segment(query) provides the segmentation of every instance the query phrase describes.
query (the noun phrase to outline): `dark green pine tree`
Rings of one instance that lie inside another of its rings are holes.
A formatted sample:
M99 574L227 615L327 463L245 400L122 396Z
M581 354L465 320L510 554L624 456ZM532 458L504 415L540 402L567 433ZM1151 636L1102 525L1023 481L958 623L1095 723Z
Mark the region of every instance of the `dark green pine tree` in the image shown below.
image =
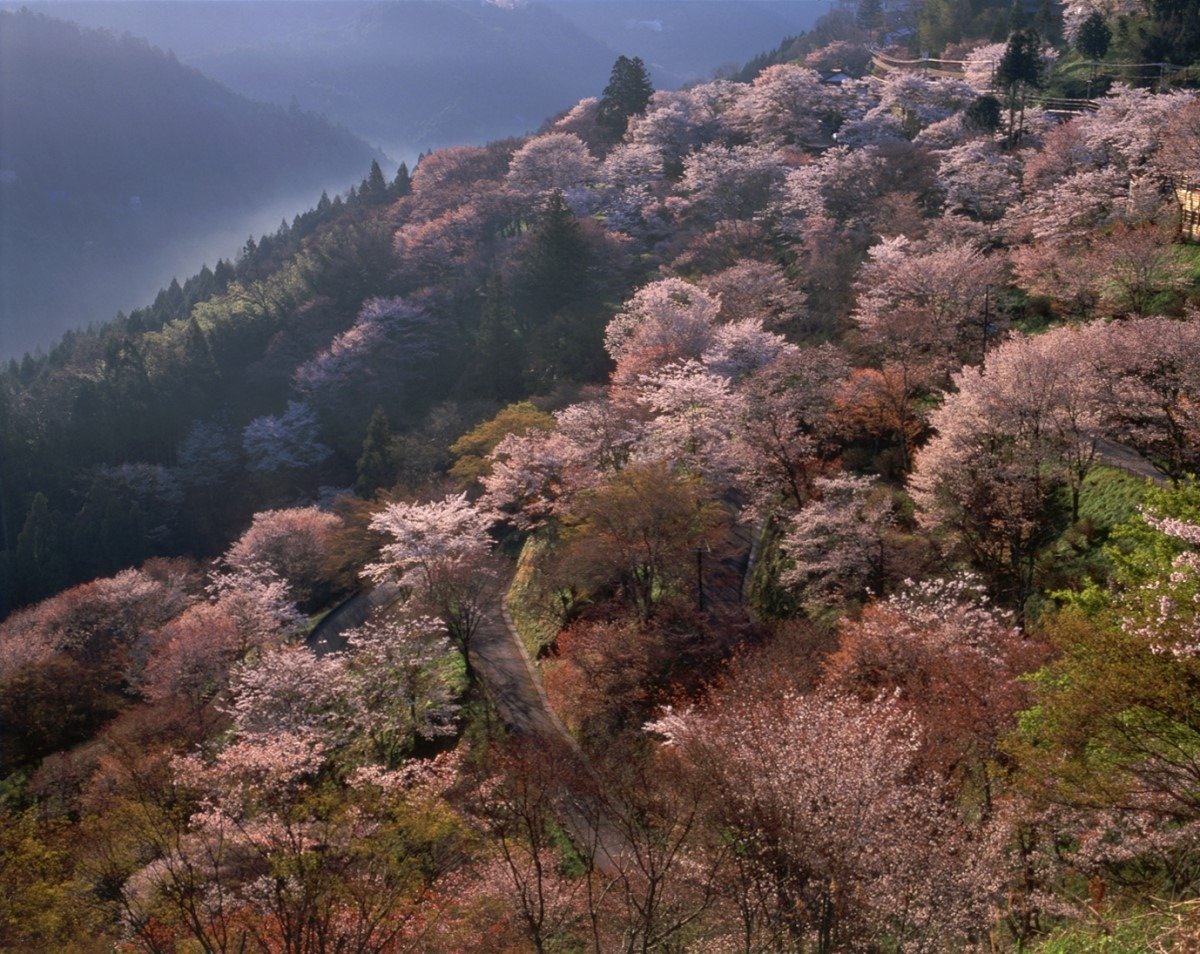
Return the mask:
M1053 0L1041 0L1033 19L1033 25L1043 39L1051 46L1058 46L1062 43L1063 33L1063 23L1060 5Z
M0 379L0 618L4 617L15 605L15 582L12 575L11 552L15 546L9 508L12 504L5 488L11 485L10 470L19 459L16 450L18 445L11 418L11 399L5 382ZM11 376L15 360L10 367ZM14 513L13 520L18 519Z
M402 162L399 167L397 174L392 184L391 191L393 196L398 198L410 195L412 191L411 177L406 163Z
M1022 31L1027 25L1029 18L1023 0L1014 0L1009 9L1008 26L1010 34Z
M589 253L579 222L560 191L555 191L548 199L530 235L530 241L519 279L518 296L524 318L522 332L530 335L554 313L575 299L586 295L589 282Z
M1008 103L1009 122L1008 143L1010 147L1017 146L1023 135L1024 117L1028 90L1039 88L1043 83L1041 52L1041 39L1035 30L1018 30L1011 35L1004 53L996 69L996 86L1005 92Z
M983 94L976 98L966 110L964 116L968 124L979 131L994 132L999 129L1002 119L1002 106L999 100L989 94Z
M592 249L582 227L559 192L551 196L531 233L517 280L514 284L518 332L525 359L525 384L535 392L552 389L564 376L578 380L593 380L606 360L602 346L604 326L611 315L598 297L599 286Z
M1107 55L1112 39L1112 32L1102 14L1094 11L1081 25L1075 43L1076 49L1086 58L1092 61L1102 60Z
M138 504L125 498L106 482L98 479L93 482L73 523L74 535L72 554L76 576L85 578L111 574L127 566L138 563L147 555L146 520Z
M233 265L225 259L219 259L214 270L214 285L216 293L222 293L227 290L230 284L236 280L236 271Z
M218 384L221 375L207 335L194 315L188 319L179 342L177 352L173 355L174 365L168 378L159 385L160 391L166 401L165 411L194 407L210 398Z
M15 548L14 571L18 602L23 604L32 602L59 591L68 583L68 572L65 552L61 539L61 517L51 510L46 496L39 492L34 495L22 529L18 535Z
M864 30L872 32L881 28L883 24L883 13L882 0L859 0L856 12L856 19L859 26Z
M369 499L378 489L390 487L395 481L396 470L392 453L392 438L389 421L382 407L377 406L370 419L356 468L355 492L361 497Z
M613 139L619 139L624 133L631 116L643 114L654 91L644 63L639 57L629 58L622 54L614 63L608 84L604 90L597 109L597 124L606 130Z
M515 315L500 274L493 274L484 286L479 328L474 345L474 353L468 374L464 377L464 389L471 395L508 401L516 400L528 394L524 386L523 369L525 364L523 348L518 333Z
M388 186L378 161L373 160L367 178L361 183L360 194L364 199L371 201L383 200L387 195Z

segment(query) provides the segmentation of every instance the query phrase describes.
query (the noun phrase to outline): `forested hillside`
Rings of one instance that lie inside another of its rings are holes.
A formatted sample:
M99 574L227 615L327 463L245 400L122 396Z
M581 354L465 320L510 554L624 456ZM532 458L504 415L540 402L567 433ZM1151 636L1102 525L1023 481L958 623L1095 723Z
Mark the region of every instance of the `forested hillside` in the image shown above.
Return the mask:
M573 952L1193 952L1200 943L1200 669L1200 254L1182 227L1200 151L1200 95L1112 83L1095 97L1043 97L1075 55L1022 28L996 46L980 35L938 74L867 47L884 13L868 8L787 42L736 80L655 93L640 60L619 58L606 87L524 138L436 151L389 181L376 166L362 184L132 314L9 367L0 378L0 473L9 613L0 624L0 898L0 946L16 951Z
M249 232L276 228L282 211L292 211L325 188L341 190L360 177L377 153L356 137L313 114L252 102L183 66L171 56L127 36L120 38L27 12L0 12L0 283L0 354L7 358L52 341L65 330L82 327L149 300L176 270L186 276L212 248L234 250Z

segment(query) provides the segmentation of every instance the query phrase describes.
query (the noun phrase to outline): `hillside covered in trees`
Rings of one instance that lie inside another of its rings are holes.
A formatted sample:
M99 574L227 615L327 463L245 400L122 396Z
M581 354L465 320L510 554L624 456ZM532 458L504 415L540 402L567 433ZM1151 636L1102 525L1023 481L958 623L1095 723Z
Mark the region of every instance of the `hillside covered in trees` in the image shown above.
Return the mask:
M976 34L939 73L907 68L895 49L867 76L879 10L835 15L731 79L655 93L639 59L619 58L605 87L526 137L436 151L392 178L380 172L133 314L70 338L0 375L0 483L6 603L0 626L0 947L16 951L497 952L1192 952L1200 942L1200 486L1200 251L1181 232L1200 149L1200 94L1107 81L1093 97L1046 97L1077 55L1023 26L1002 41Z
M315 115L249 101L139 40L106 34L33 13L0 11L0 283L0 357L8 358L50 343L59 335L147 301L175 273L186 276L213 249L235 250L248 233L277 228L280 218L325 189L347 189L378 154L358 138Z

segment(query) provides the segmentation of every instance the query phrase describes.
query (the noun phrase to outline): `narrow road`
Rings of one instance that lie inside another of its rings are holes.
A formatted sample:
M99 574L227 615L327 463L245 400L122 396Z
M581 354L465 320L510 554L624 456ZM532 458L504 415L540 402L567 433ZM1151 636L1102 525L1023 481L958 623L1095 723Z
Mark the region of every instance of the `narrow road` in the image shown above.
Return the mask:
M1106 439L1099 439L1096 445L1096 459L1103 464L1149 480L1160 486L1164 486L1169 482L1167 476L1137 451Z
M595 778L587 757L551 707L535 664L526 651L507 608L506 598L512 577L512 571L502 576L494 599L473 637L470 652L471 666L501 720L512 733L543 740L585 774ZM756 539L761 528L752 522L736 521L729 536L704 559L701 576L707 610L717 620L747 619L742 597L745 583L753 563ZM604 800L569 790L565 785L557 799L558 811L575 842L605 874L617 874L616 860L625 849L625 842L613 825L605 821ZM391 606L402 597L402 589L395 584L385 584L357 593L336 607L310 632L305 644L319 656L344 649L347 631L364 624L375 611ZM740 508L740 501L729 499L731 507Z
M518 634L506 604L506 585L481 623L473 638L471 648L472 665L503 722L513 732L533 736L554 737L576 751L578 746L550 705L539 675Z
M376 610L387 607L397 602L402 594L402 589L396 583L385 583L368 590L360 591L342 602L323 618L306 637L305 645L319 657L344 649L347 643L346 632L363 624Z
M595 776L586 756L552 708L535 665L520 638L507 607L506 598L511 581L510 573L497 593L497 597L472 639L471 664L489 699L507 728L513 733L545 742L548 749L558 752L569 765L564 765L563 779ZM555 799L557 812L579 850L605 874L615 876L619 870L615 860L625 848L625 842L606 819L602 799L571 789L565 781Z

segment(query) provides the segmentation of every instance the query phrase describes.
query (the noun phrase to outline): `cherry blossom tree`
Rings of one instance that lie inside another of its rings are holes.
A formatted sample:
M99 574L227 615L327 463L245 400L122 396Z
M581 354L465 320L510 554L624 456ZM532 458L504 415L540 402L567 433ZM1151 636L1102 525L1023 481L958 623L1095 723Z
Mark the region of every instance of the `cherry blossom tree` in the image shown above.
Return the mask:
M832 344L785 353L749 378L742 387L746 409L740 444L739 483L749 492L752 506L762 516L775 512L782 505L793 511L803 506L812 494L814 480L826 468L832 449L831 407L848 368L846 357Z
M469 664L472 643L487 610L497 582L489 557L493 544L487 532L493 519L471 505L463 493L427 503L391 503L373 517L370 528L386 537L378 562L364 567L364 576L378 584L393 581L408 589L418 606L438 618Z
M724 693L707 707L667 712L646 728L664 738L710 787L711 824L733 841L734 885L742 937L738 950L844 950L886 934L918 948L935 936L964 938L981 922L985 899L966 835L919 770L920 735L913 721L892 698L865 703L833 694L774 693L742 687L742 693Z
M242 447L248 459L248 469L253 472L266 473L307 468L326 460L333 451L318 440L315 411L305 403L290 401L283 415L258 417L251 421L243 431Z
M1030 294L1048 298L1062 313L1079 318L1089 318L1098 304L1096 276L1087 259L1086 244L1076 239L1060 241L1042 241L1017 247L1010 254L1015 283Z
M1033 193L1022 204L1011 211L1008 220L1012 231L1018 236L1030 235L1038 239L1062 240L1072 238L1080 232L1098 228L1120 221L1135 220L1148 211L1131 204L1128 180L1121 171L1112 166L1098 169L1087 169L1073 173L1055 185Z
M510 142L496 147L457 146L435 150L423 157L412 174L412 195L408 202L417 218L431 220L462 204L465 197L476 196L492 187L494 183L503 178L511 158L512 146Z
M618 385L634 385L642 374L654 371L673 361L698 359L710 345L720 306L719 301L696 286L678 279L671 278L653 282L639 289L607 326L605 334L605 348L617 366L611 379Z
M1064 488L1070 491L1073 513L1077 513L1080 486L1095 461L1099 422L1094 381L1078 359L1086 345L1076 330L1068 327L1033 338L1012 338L991 352L982 370L967 367L953 377L957 389L930 417L937 434L918 456L910 487L925 524L948 532L998 584L1020 612L1031 591L1035 555L1055 526L1056 495Z
M280 735L318 740L322 752L335 750L346 745L352 736L353 726L349 705L350 685L343 656L335 654L318 657L306 646L279 646L237 667L232 675L228 711L241 739L262 741L265 745Z
M491 456L491 473L483 479L485 493L479 504L485 509L502 514L521 530L534 530L560 517L577 493L595 486L605 474L617 471L627 463L642 430L642 423L632 420L628 407L607 401L598 400L575 404L556 413L553 432L510 436L496 446Z
M881 113L896 111L902 114L910 137L915 136L919 130L965 110L975 98L976 92L969 84L960 80L943 77L931 77L915 71L896 70L888 74L880 85L876 110Z
M991 306L992 294L1005 283L1005 264L1002 256L985 254L968 243L951 244L923 252L916 250L904 237L885 241L871 250L870 261L864 267L858 284L859 300L852 319L873 340L882 343L885 351L901 337L926 351L935 363L970 353L981 355L995 332L991 325L995 319Z
M214 698L226 688L230 670L241 654L244 644L235 621L216 604L206 602L193 605L152 635L145 667L137 683L141 693L152 702L161 703L183 700L198 708Z
M291 600L288 585L268 567L258 565L244 569L214 572L207 590L209 597L233 623L239 638L242 652L281 641L301 625L303 618Z
M22 665L44 661L58 653L65 653L85 663L119 673L127 666L136 668L145 651L144 643L151 633L183 610L191 600L179 581L157 579L141 570L125 570L113 577L100 579L70 589L37 605L15 613L0 624L0 676L14 671Z
M547 196L557 190L567 194L586 185L596 175L597 163L583 141L571 133L552 132L529 139L512 157L506 179L508 185L525 196Z
M731 482L739 464L739 424L745 415L741 396L725 376L708 371L696 361L670 364L658 374L644 375L638 391L638 401L652 414L637 449L637 458L665 461L694 474L703 476L717 486Z
M235 436L218 424L196 420L189 429L187 434L177 447L175 472L178 479L185 487L208 487L220 484L234 474L238 464L238 450Z
M369 622L349 632L345 671L350 684L351 716L357 737L368 741L370 757L392 763L409 752L416 739L433 739L454 734L459 708L456 701L460 690L447 663L453 649L440 622L431 618L396 615L383 620Z
M1084 258L1086 267L1093 274L1099 302L1114 314L1148 315L1155 299L1165 294L1182 291L1191 285L1191 267L1186 257L1174 243L1174 235L1166 229L1151 225L1134 228L1123 224L1119 224L1111 230L1096 238Z
M982 772L984 797L991 797L987 774L1001 735L1014 726L1017 712L1028 703L1028 687L1018 679L1045 659L1045 647L1016 631L1009 616L990 605L978 582L967 577L910 584L902 593L868 604L858 618L840 622L838 650L826 661L824 677L828 685L866 700L891 697L915 717L921 739L921 762L944 778L960 778Z
M652 99L650 106L644 114L631 118L625 137L627 144L651 148L658 159L660 169L666 170L674 179L681 173L684 159L691 152L721 137L722 128L721 115L707 108L706 104L686 91L675 92L657 91Z
M1103 430L1114 440L1135 448L1177 480L1200 467L1200 395L1197 384L1200 378L1196 355L1200 354L1200 321L1193 315L1182 321L1159 317L1090 326L1087 341L1079 357L1093 363Z
M831 477L817 477L813 482L813 495L788 522L780 545L790 564L780 577L781 584L799 590L807 604L819 606L854 598L880 586L884 570L885 537L894 520L890 498L873 479L843 474Z
M556 432L507 436L498 444L491 456L491 473L482 479L485 492L480 502L480 507L509 519L519 530L532 531L544 525L558 512L562 500L577 486L586 486L588 482L586 469L581 475L579 449Z
M376 954L413 954L427 949L422 938L439 911L431 890L446 873L457 852L458 832L439 797L428 790L419 772L395 773L366 770L352 774L335 793L322 781L326 753L312 736L285 732L268 739L252 738L233 741L208 759L198 753L173 760L170 780L155 789L143 778L136 787L139 811L129 812L125 841L151 860L122 881L113 859L104 862L133 944L148 952L183 944L225 954L253 949L303 952L330 949Z
M945 196L947 211L966 214L985 222L997 222L1021 198L1018 179L1019 167L1014 158L1001 152L994 142L976 139L946 150L938 166L938 181Z
M755 317L720 325L713 332L712 341L701 357L701 363L713 373L727 377L736 383L758 370L796 351L796 346L789 343L780 335L764 329L761 318Z
M761 142L808 145L820 142L830 116L836 109L836 93L821 83L819 75L813 70L798 66L781 64L768 67L760 73L751 86L730 109L728 119L731 126Z
M574 404L555 414L557 432L579 450L588 466L599 472L610 472L620 469L629 459L632 449L641 436L643 423L631 414L631 408L618 402L602 400L592 400Z
M701 284L706 292L720 301L719 320L728 323L756 318L768 329L796 327L801 321L805 306L805 297L788 278L782 267L777 264L748 260L743 260L704 279Z
M297 602L304 603L327 577L329 560L335 535L342 525L341 518L314 507L259 512L254 516L250 527L225 553L224 562L234 570L249 571L258 566L267 566L289 585L293 599Z
M360 403L378 400L390 389L415 378L434 355L432 318L425 310L401 298L373 298L365 302L350 329L335 337L328 347L297 369L293 377L300 392L315 401L342 407L351 395L359 396ZM386 386L375 378L386 369Z
M966 53L964 60L964 79L976 92L985 93L993 91L996 86L996 73L1007 46L1006 42L979 44Z
M779 196L787 171L778 155L768 148L752 145L728 147L718 143L711 143L686 156L680 189L685 197L672 199L675 206L700 221L711 224L717 222L733 223L752 220L770 207Z
M535 951L541 954L555 949L556 943L569 943L583 936L586 916L584 897L586 879L566 877L561 849L556 846L561 804L567 792L586 787L575 756L546 741L517 739L496 746L497 752L489 758L491 774L480 781L472 807L484 830L500 846L491 879L505 885L504 895L518 914Z
M597 174L599 207L607 227L635 234L643 234L652 230L665 229L666 224L660 208L666 189L663 159L659 150L650 145L639 143L623 143L616 146L605 159Z

